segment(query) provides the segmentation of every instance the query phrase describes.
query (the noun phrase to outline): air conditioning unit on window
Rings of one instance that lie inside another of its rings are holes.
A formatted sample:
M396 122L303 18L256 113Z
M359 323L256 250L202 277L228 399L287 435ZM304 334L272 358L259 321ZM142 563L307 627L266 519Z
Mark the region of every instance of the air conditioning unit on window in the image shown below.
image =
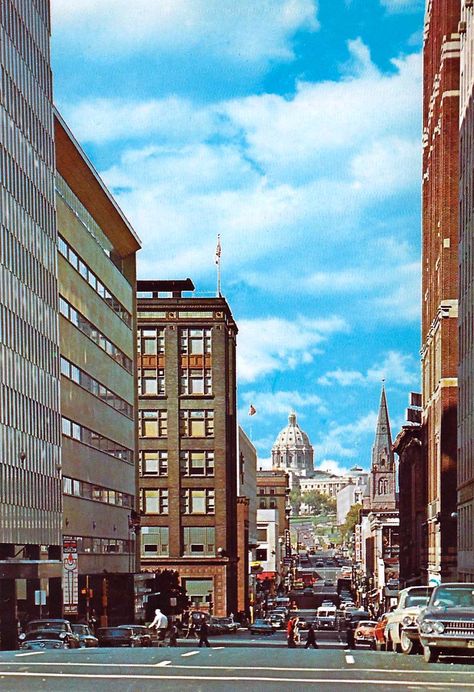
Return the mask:
M466 31L467 25L466 21L460 21L458 25L458 33L460 34L464 34Z

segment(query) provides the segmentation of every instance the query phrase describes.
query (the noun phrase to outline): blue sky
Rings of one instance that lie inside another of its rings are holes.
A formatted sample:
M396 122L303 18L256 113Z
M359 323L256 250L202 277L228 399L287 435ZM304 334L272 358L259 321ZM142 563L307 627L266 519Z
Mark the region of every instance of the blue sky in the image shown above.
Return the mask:
M211 293L216 287L214 256L217 232L222 238L222 286L239 326L238 369L241 424L251 435L263 464L270 456L271 445L293 408L314 446L316 466L336 470L369 465L382 377L386 386L394 436L402 423L409 390L419 391L420 299L420 161L422 0L227 0L80 0L52 0L53 18L52 50L56 103L144 242L138 266L140 278L193 278L199 293ZM251 402L258 412L250 421L246 413Z

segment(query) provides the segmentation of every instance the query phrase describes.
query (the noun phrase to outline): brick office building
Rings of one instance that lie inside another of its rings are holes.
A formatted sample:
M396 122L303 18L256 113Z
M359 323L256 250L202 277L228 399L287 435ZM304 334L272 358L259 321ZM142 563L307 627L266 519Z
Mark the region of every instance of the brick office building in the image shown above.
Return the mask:
M423 234L422 279L422 381L423 409L422 420L427 470L427 506L428 550L427 581L445 580L456 577L456 501L457 412L458 310L458 196L459 36L460 0L432 0L427 3L424 38L423 127L423 151L422 222Z
M459 351L458 475L458 566L459 578L464 581L474 581L474 379L474 341L472 328L474 315L474 252L473 229L474 199L473 191L474 157L473 139L474 131L474 107L473 100L474 78L474 54L473 47L474 23L474 10L472 2L463 1L460 27L461 45L460 104L460 240Z
M221 297L212 298L184 297L182 291L194 291L193 283L189 279L184 281L137 281L140 487L142 519L141 564L143 570L172 569L178 571L192 604L205 609L212 601L214 614L223 615L237 611L237 439L236 416L236 368L235 364L237 328L226 300Z

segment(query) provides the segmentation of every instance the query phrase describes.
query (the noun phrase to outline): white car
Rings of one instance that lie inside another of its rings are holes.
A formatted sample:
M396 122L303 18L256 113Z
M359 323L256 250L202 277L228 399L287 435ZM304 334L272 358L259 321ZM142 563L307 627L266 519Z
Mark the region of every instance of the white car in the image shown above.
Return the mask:
M385 630L385 638L387 645L387 650L392 650L409 654L415 653L420 648L419 640L418 617L421 609L425 607L429 600L433 587L423 586L416 586L406 588L399 592L398 603L395 609L388 614Z

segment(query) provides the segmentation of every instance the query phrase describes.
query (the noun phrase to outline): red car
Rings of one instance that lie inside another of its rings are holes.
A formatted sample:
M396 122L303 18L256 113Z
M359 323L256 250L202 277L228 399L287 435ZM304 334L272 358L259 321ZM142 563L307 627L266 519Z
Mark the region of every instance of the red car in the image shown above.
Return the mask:
M361 620L357 625L354 634L354 641L355 645L362 644L368 644L371 648L375 648L375 633L374 633L377 622L373 621L365 620Z

